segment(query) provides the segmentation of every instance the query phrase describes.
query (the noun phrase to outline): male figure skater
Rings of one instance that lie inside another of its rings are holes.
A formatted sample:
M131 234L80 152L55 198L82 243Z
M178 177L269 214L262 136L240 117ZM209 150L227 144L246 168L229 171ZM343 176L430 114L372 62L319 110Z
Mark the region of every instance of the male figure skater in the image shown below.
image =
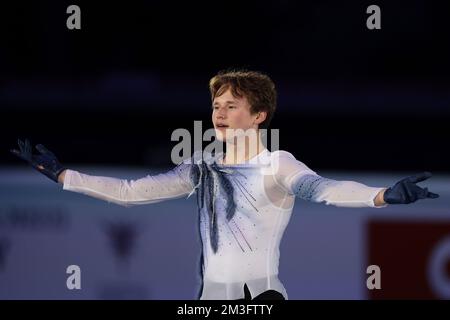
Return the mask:
M35 146L40 154L34 155L29 141L19 141L19 150L10 150L16 155L28 162L36 169L56 182L63 184L63 189L81 193L125 206L147 204L190 195L196 191L199 210L199 226L202 243L201 270L202 282L199 299L288 299L286 291L278 277L279 245L293 209L295 197L342 207L384 207L388 204L408 204L420 199L435 198L439 196L415 184L432 176L427 172L406 178L388 188L372 187L351 181L337 181L322 177L286 151L269 151L262 143L260 129L268 127L276 108L276 89L271 79L262 73L250 71L230 71L219 73L210 80L210 90L212 102L212 120L218 139L226 144L226 153L206 155L202 158L184 161L168 172L135 180L129 180L87 175L64 167L58 161L54 154L41 145ZM244 144L236 142L243 136L233 129L241 129L256 133L245 136Z

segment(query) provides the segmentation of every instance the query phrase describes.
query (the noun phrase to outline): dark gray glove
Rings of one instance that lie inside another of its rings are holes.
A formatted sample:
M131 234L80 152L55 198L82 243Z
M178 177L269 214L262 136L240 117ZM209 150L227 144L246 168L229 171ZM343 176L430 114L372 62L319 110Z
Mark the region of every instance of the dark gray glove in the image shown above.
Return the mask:
M34 155L32 153L32 148L30 143L27 138L24 142L18 139L18 145L20 150L15 149L11 149L10 152L22 159L26 161L34 168L54 181L58 183L58 177L60 173L66 169L59 162L55 155L50 151L40 144L36 145L36 149L38 150L40 154Z
M438 198L440 195L430 192L429 192L427 188L422 188L416 185L416 183L421 182L431 177L433 175L429 172L424 172L419 174L405 178L396 183L394 186L387 189L384 194L384 201L389 204L408 204L416 201L420 199L431 198L431 199Z

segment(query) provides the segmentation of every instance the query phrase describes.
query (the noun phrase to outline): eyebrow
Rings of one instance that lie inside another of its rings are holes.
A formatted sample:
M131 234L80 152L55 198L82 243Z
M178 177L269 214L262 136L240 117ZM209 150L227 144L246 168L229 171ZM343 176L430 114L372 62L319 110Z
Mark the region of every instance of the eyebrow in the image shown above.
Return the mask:
M225 101L224 104L234 104L237 102L235 101L227 100L229 101ZM214 102L213 105L218 105L219 103L218 102Z

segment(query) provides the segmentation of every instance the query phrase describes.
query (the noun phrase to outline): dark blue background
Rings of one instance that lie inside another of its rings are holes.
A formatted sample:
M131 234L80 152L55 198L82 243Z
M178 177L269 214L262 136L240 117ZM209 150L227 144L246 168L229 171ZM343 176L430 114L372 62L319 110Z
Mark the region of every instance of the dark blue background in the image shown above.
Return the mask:
M15 144L17 137L30 137L34 143L43 143L56 152L64 162L73 163L149 166L170 165L171 133L176 127L193 128L193 120L205 120L204 128L210 125L210 100L207 86L209 78L222 68L242 67L266 72L275 80L279 93L279 103L272 127L281 129L281 148L288 150L316 169L406 171L448 171L449 158L446 151L450 103L449 25L450 4L434 1L376 1L381 8L382 30L366 29L366 9L372 1L249 1L205 2L139 1L121 3L76 1L81 8L82 30L70 31L66 27L68 1L9 2L2 5L0 59L1 150L5 151ZM1 163L16 163L8 154L0 159Z

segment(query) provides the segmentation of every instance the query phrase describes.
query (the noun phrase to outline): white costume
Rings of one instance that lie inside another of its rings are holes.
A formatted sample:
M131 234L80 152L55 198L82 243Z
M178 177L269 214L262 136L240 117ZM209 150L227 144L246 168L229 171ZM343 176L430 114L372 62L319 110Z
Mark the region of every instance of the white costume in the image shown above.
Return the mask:
M234 192L235 212L231 219L227 219L225 211L227 197L220 195L221 189L214 184L214 190L217 194L214 208L217 230L217 251L213 250L210 241L210 218L204 206L200 210L200 232L203 248L203 285L200 299L244 299L244 284L248 285L252 298L267 290L277 290L287 299L286 290L278 278L279 245L292 212L296 196L311 201L346 207L374 207L374 198L384 188L375 188L351 181L338 181L322 178L288 152L282 151L271 152L266 149L245 163L237 165L221 165L221 157L216 157L219 170L224 172L233 186ZM192 182L190 161L186 161L168 172L131 181L113 178L86 175L72 170L66 171L63 189L83 193L93 197L126 206L147 204L190 195L199 186Z

